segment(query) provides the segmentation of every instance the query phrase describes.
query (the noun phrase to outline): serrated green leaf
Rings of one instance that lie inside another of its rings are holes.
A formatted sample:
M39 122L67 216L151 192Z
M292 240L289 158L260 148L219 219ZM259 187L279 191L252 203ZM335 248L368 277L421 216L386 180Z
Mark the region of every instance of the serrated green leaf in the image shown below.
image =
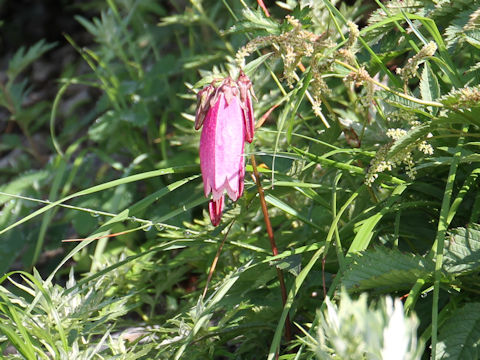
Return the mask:
M373 250L367 251L353 256L353 260L348 267L343 277L343 284L349 291L363 291L373 289L382 292L401 290L410 288L418 278L429 278L435 266L432 261L421 256L404 253L396 249L377 248Z
M420 92L423 100L430 101L436 101L440 96L440 89L439 84L437 78L433 72L431 68L427 62L425 62L419 87L420 87Z
M265 17L265 16L261 10L257 10L255 11L248 8L242 11L243 16L250 22L251 26L257 29L261 29L266 31L271 34L277 35L280 34L280 25L274 21L270 18Z
M445 115L434 120L434 124L445 125L458 124L462 124L469 123L474 125L480 127L480 107L472 104L469 108L463 109L459 109L455 111L451 111L446 114ZM452 107L457 107L456 105Z
M480 268L480 224L471 224L466 228L462 227L456 228L450 231L445 241L444 268L447 272L456 274L474 271Z
M431 116L425 110L425 106L391 93L383 90L378 90L375 94L381 99L391 105L398 108L405 110L409 112L415 112L429 117Z
M474 360L479 358L480 330L480 303L468 303L463 307L454 311L440 329L438 340L436 355L436 359L463 360Z
M415 144L426 137L426 135L432 131L432 124L425 124L418 126L411 129L403 136L399 139L395 141L395 142L389 150L387 155L387 159L391 159L396 156L399 152L404 151L408 148Z
M476 30L467 31L464 33L464 37L467 42L478 49L480 49L480 30L478 29L474 29Z
M301 264L302 258L301 254L293 254L289 256L278 260L271 261L271 265L275 265L278 269L285 270L289 272L295 276L298 276L301 270Z

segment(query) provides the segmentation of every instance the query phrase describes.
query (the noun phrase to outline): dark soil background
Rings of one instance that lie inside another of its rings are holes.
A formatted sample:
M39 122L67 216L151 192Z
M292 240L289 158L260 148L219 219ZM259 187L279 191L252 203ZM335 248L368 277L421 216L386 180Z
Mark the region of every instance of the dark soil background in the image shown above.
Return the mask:
M47 42L57 42L61 44L66 42L63 33L67 33L75 38L75 40L81 41L85 32L81 25L74 18L75 15L82 15L88 17L91 13L85 5L85 1L34 0L5 0L0 2L0 19L4 22L0 28L0 52L5 53L16 50L21 45L31 45L44 38Z

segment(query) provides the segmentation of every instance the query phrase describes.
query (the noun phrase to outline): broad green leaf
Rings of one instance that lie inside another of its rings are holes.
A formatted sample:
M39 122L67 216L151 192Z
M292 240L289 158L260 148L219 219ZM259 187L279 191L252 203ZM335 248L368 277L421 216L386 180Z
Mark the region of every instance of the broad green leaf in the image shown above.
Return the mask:
M302 256L299 254L294 254L277 260L271 261L271 265L275 265L278 269L285 270L289 272L295 276L298 276L301 270L301 266Z
M460 274L468 272L477 271L480 267L480 225L474 223L465 228L463 227L457 228L450 230L445 240L444 263L444 268L448 273Z
M345 272L342 283L349 291L359 291L374 290L380 292L384 292L408 289L412 286L418 278L429 278L433 272L434 266L432 261L421 256L402 252L396 249L378 248L366 251L353 256L352 261Z
M424 105L418 103L413 101L384 90L375 91L375 95L384 101L391 105L395 107L409 112L413 112L417 113L426 117L431 117L431 115L427 113Z
M420 92L423 100L430 101L436 101L440 96L440 89L438 81L436 77L428 63L429 62L425 62L419 87L420 87Z
M478 359L480 354L479 350L480 340L480 303L476 302L474 303L468 303L464 306L454 311L442 326L439 333L436 355L436 359L461 360L473 360Z

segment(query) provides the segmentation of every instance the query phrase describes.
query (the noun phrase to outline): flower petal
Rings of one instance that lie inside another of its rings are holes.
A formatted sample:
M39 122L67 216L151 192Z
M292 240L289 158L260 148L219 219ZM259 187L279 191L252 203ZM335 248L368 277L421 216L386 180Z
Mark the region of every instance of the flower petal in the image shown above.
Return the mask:
M242 110L238 96L232 96L228 104L224 94L220 93L216 104L210 109L205 118L200 143L200 158L205 194L208 195L211 190L214 194L214 198L218 198L226 189L228 194L234 201L237 200L242 190L240 184L243 180L242 171L244 171L244 159L243 155L244 147L245 129Z
M216 189L225 188L233 201L237 200L239 196L239 179L240 169L244 167L244 158L243 156L244 148L245 128L243 118L243 114L238 97L233 97L228 104L220 97L220 106L218 114L216 134L215 161L216 165L215 174L215 185Z
M223 207L225 190L232 200L236 201L243 194L244 188L245 165L244 152L245 140L252 142L254 127L253 111L250 92L251 84L248 78L243 73L243 77L239 77L239 81L235 82L230 78L226 78L219 87L209 86L200 91L198 96L196 126L203 126L200 142L200 162L206 198L212 193L212 199L209 203L209 210L211 221L215 226L219 224Z
M214 95L214 89L213 85L208 85L197 93L197 104L195 122L195 129L198 130L202 125L205 117L209 109L210 102L210 98Z
M215 181L215 151L216 141L215 137L216 131L218 110L220 103L219 101L212 107L210 107L205 117L200 141L200 150L199 148L201 170L203 179L205 196L208 197L208 196L212 190L216 190Z
M221 218L224 206L223 204L224 202L224 197L222 196L219 200L215 201L214 200L210 200L209 205L209 212L211 221L214 226L218 226L221 220Z
M252 142L254 134L255 128L255 123L252 102L251 97L253 93L253 88L250 80L242 71L239 76L237 83L240 91L240 95L241 103L243 111L245 124L245 141Z
M245 106L246 106L246 110L244 110L245 126L246 129L245 134L245 140L250 143L252 142L255 130L255 122L254 118L253 109L250 93L248 93L247 96Z

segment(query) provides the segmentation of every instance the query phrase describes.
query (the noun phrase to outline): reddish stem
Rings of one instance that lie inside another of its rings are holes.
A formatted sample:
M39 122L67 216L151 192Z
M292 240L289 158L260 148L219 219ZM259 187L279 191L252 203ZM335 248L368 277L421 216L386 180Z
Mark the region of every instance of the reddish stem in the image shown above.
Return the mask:
M259 174L257 168L256 161L254 155L251 155L251 159L254 175L254 180L257 186L262 210L266 227L272 250L274 256L278 255L278 250L275 242L273 230L271 224L265 199L264 191L261 185L260 180ZM284 278L282 271L277 267L276 267L278 279L280 284L282 300L283 306L285 306L287 298L287 294L286 289ZM285 338L287 342L291 340L291 328L290 321L288 313L285 322Z
M218 261L220 255L225 242L228 235L235 221L234 219L229 226L218 249L214 259L211 265L207 279L204 290L202 294L202 299L204 299L208 290L208 287L212 277Z
M79 238L65 239L61 241L63 242L80 242L88 239L89 240L99 240L105 238L115 237L121 235L126 234L131 232L130 230L126 230L126 231L119 232L112 234L108 234L100 236L93 238Z
M272 111L276 109L280 104L275 104L263 115L262 116L259 120L255 126L255 128L259 129L268 118L272 112Z
M263 1L264 0L257 0L258 5L260 6L265 14L266 17L270 17L270 14Z

